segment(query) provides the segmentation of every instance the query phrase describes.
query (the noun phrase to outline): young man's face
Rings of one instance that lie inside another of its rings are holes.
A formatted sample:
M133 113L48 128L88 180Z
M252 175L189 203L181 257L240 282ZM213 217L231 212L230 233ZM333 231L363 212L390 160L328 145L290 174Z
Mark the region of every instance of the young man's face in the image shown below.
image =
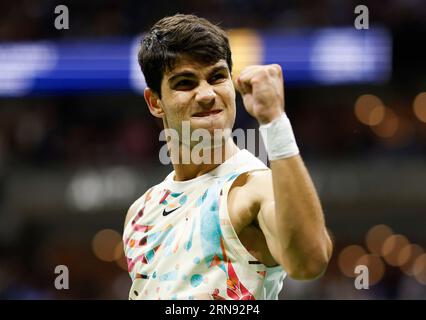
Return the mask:
M176 129L181 135L183 121L189 121L190 127L192 132L196 129L207 129L212 135L215 129L227 129L231 130L234 124L236 114L235 99L235 91L231 76L227 64L225 60L220 60L214 64L203 64L195 61L187 57L180 57L176 63L174 69L165 73L161 85L162 96L161 100L164 112L164 116L163 120L165 128Z

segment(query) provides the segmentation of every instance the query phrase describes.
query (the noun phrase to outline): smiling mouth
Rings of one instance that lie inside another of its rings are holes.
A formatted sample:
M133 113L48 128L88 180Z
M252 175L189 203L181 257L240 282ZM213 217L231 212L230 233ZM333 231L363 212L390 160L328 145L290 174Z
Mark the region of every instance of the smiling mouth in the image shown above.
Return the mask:
M221 110L211 110L209 111L208 111L196 113L192 116L197 117L203 117L215 115L220 113L221 112L223 111Z

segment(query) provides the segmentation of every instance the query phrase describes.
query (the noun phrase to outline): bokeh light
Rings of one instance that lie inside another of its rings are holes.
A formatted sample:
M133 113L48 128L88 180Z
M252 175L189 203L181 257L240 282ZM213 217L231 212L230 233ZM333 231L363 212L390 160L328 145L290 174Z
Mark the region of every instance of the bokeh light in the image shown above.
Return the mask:
M413 125L410 120L402 116L398 118L398 125L397 129L395 133L392 137L392 139L387 139L384 141L386 145L391 146L396 146L405 144L408 142L412 141L415 131Z
M385 109L381 100L377 96L369 94L364 94L359 97L355 103L355 114L358 120L362 123L367 125L372 126L379 124L383 119L385 115Z
M426 92L422 92L418 94L414 100L413 105L413 109L414 113L419 120L426 123Z
M399 266L400 264L399 256L402 249L409 244L408 240L405 236L398 234L395 235L392 235L387 238L384 243L382 249L382 255L387 263L392 266Z
M385 108L385 113L383 118L381 122L376 125L372 126L371 127L372 131L377 135L380 137L385 138L390 138L395 135L399 127L399 119L395 112L393 110L389 108Z
M339 255L338 260L338 265L340 270L345 276L350 277L355 277L356 275L354 272L356 266L359 259L366 254L366 250L362 247L358 245L350 245L342 250Z
M361 257L357 260L356 265L363 265L367 266L369 275L369 285L374 285L378 283L383 277L385 272L385 266L382 260L378 255L372 254L366 254Z
M413 276L414 275L413 270L414 264L416 260L424 251L422 247L416 244L410 244L406 246L400 251L399 257L398 257L401 270L407 275L409 276Z
M366 245L369 251L374 254L381 255L382 247L386 239L393 234L392 230L389 226L382 224L373 227L369 230L366 236Z
M415 261L413 268L413 272L415 277L418 282L424 285L426 285L426 253L421 254L423 255L418 256L416 260Z
M92 241L92 248L94 253L97 258L103 261L110 262L115 261L117 256L116 249L118 244L120 244L121 238L120 234L116 231L111 229L104 229L96 233Z

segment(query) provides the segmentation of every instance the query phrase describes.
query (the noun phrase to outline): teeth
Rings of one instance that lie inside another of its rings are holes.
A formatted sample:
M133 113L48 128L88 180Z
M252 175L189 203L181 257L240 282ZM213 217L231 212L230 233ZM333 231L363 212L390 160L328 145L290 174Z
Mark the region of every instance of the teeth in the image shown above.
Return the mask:
M208 112L204 113L201 113L195 114L195 116L200 117L206 116L219 113L220 111L221 110L217 110L215 111Z

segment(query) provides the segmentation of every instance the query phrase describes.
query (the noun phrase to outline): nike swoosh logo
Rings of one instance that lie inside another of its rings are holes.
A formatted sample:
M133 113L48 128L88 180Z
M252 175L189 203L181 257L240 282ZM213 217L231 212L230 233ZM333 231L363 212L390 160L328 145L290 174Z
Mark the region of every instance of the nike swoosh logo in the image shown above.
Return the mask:
M179 206L178 208L172 209L174 210L166 211L166 209L163 210L163 216L166 216L170 214L176 210L180 208Z

